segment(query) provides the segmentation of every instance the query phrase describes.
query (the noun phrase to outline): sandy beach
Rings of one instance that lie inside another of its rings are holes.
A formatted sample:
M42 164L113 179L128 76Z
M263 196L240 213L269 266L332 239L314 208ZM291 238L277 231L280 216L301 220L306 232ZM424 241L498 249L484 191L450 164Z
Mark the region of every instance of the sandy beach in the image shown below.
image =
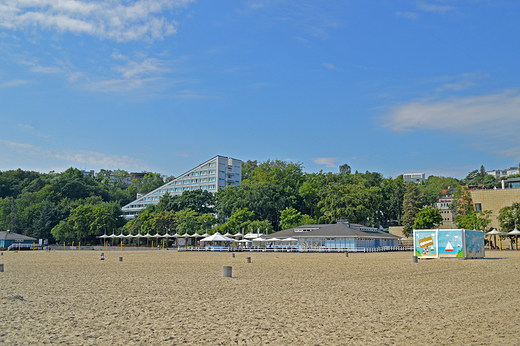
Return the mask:
M476 260L447 259L411 261L412 252L343 254L255 253L237 253L234 259L230 253L188 253L169 250L153 251L105 251L106 261L99 261L100 251L4 252L0 259L6 270L0 274L0 345L180 345L406 345L410 344L457 345L520 345L519 283L520 251L486 252L486 259ZM233 278L222 278L222 266L232 266ZM246 263L246 257L251 257L252 263Z

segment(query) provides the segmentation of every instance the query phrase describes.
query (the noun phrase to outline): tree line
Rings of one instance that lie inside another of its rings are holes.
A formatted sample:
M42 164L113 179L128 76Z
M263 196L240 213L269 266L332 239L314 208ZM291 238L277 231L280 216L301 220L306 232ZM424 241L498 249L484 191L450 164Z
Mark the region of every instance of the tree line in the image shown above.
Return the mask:
M123 171L112 172L114 184L109 184L110 171L104 170L92 177L73 167L60 174L45 174L20 170L0 172L0 229L55 241L94 243L99 235L123 232L127 234L204 233L231 233L255 231L270 232L306 224L332 223L340 219L369 226L386 228L391 225L403 225L407 234L414 228L429 228L443 221L437 209L431 207L441 195L455 196L456 223L461 225L486 223L486 213L475 211L462 186L481 181L491 186L500 184L493 176L483 174L484 168L472 172L463 180L447 177L431 176L420 184L403 182L403 177L386 177L376 172L352 172L348 164L340 165L338 173L325 172L305 173L302 164L280 160L268 160L261 163L249 160L242 165L242 184L221 189L215 194L202 190L186 191L181 195L165 194L158 204L149 206L128 223L122 216L121 207L134 200L137 193L146 193L164 184L168 178L154 172L128 186L122 183L127 173Z

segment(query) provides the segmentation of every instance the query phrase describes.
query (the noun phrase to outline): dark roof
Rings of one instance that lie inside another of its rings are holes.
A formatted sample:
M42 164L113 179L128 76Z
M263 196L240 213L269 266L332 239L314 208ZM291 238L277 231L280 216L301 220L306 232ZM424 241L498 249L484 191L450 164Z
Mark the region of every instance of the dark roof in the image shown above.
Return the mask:
M19 234L14 233L7 231L0 231L0 239L7 240L31 240L35 241L37 239L31 237Z
M339 222L335 224L328 224L306 225L300 226L274 233L267 235L266 239L275 237L278 238L284 238L291 237L295 238L314 237L363 237L379 239L400 239L400 237L386 232L381 231L376 228L345 222Z

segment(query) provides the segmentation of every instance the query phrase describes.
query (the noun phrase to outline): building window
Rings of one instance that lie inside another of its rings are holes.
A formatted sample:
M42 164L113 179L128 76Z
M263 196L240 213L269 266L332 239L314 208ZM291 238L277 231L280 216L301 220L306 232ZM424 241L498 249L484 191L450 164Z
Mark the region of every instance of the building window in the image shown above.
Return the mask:
M482 211L482 208L481 203L475 203L475 210L478 211Z

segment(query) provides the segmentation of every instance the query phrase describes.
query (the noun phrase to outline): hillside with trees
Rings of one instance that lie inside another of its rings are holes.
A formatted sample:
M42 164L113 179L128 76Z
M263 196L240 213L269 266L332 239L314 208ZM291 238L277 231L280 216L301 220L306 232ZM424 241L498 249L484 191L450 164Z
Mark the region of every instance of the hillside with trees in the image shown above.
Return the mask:
M482 176L483 168L469 173L463 181L448 177L431 176L420 184L405 183L402 176L391 178L376 172L352 173L349 164L341 165L338 173L324 172L306 173L302 164L280 160L269 160L264 162L248 161L243 164L243 180L240 186L231 186L220 190L215 194L203 190L186 191L181 195L164 195L159 204L149 206L128 223L122 216L121 207L135 199L137 193L146 193L164 184L168 178L157 173L152 173L128 186L123 183L129 172L101 170L93 178L72 167L62 173L45 174L20 170L0 172L0 230L6 230L52 241L94 243L99 235L123 232L134 234L177 232L181 233L246 232L258 230L272 232L305 224L332 223L339 219L347 219L354 223L385 228L391 225L403 225L406 233L415 228L438 224L439 218L430 207L442 196L453 195L457 198L454 205L458 212L456 220L461 226L470 223L486 225L486 213L472 211L462 186L472 182L492 186L498 182L491 176Z

